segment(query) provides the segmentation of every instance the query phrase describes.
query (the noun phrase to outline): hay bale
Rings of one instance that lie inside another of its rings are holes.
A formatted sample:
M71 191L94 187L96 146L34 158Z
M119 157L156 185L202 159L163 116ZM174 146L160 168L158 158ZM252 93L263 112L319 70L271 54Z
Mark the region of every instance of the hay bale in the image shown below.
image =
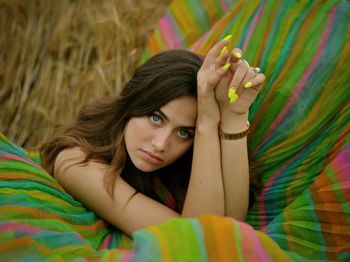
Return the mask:
M93 99L106 95L117 94L123 85L128 80L138 64L147 42L149 36L170 1L146 0L139 1L135 0L71 0L49 1L33 0L26 1L16 0L0 0L0 81L0 130L10 139L22 146L29 148L35 147L52 134L55 126L69 122L74 118L81 105Z

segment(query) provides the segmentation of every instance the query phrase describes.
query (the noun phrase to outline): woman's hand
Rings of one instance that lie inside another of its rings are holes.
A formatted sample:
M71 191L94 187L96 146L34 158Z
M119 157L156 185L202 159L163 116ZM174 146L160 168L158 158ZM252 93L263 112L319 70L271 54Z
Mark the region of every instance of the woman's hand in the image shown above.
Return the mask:
M216 96L220 109L221 114L229 114L233 113L239 115L248 113L249 108L255 99L262 86L265 79L264 74L260 73L256 68L250 67L248 63L244 60L240 59L242 52L239 48L234 48L230 54L230 69L217 85L216 92Z
M217 127L220 120L220 111L219 106L217 100L215 96L215 90L218 84L223 76L227 72L230 65L231 64L227 63L229 56L229 52L223 52L220 56L220 52L228 43L229 39L224 39L219 42L211 48L205 58L202 66L198 73L197 78L198 88L197 86L198 100L198 121L202 121L207 124Z

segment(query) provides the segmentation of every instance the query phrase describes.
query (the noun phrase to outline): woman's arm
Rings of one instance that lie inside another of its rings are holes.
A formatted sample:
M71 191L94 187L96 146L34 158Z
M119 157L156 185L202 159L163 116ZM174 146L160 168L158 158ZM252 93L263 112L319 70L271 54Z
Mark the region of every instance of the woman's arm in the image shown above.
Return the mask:
M224 183L225 201L226 205L225 210L225 215L233 217L239 220L244 221L247 212L249 199L249 170L247 146L247 137L236 140L227 140L222 138L220 139L221 145L221 155L223 178ZM219 128L226 133L241 133L247 129L247 114L237 115L223 115L221 116L222 121Z
M235 134L240 133L247 130L248 109L256 97L264 80L264 74L258 74L250 67L248 63L237 58L236 53L241 53L241 49L233 49L231 59L233 65L232 68L231 75L227 80L220 83L216 95L219 103L221 115L220 118L220 128L224 133ZM247 136L236 140L220 139L221 147L221 153L222 169L225 197L225 215L233 217L240 220L244 220L247 212L249 200L249 168L247 146ZM228 96L229 88L232 96L233 89L236 93L229 100ZM250 81L252 86L246 89L244 85Z
M224 215L224 193L222 177L221 165L220 146L217 134L217 124L216 128L205 124L198 121L195 136L192 167L191 175L183 209L182 215L188 217L192 217L204 214L211 214Z
M135 194L136 190L127 183L118 175L114 188L114 193L113 198L108 194L104 186L104 177L106 172L110 172L110 167L107 165L91 161L85 164L78 163L85 158L85 154L80 148L76 147L70 149L66 149L60 152L56 159L55 165L54 176L67 192L84 205L95 213L127 234L131 235L133 231L152 225L162 223L170 218L180 216L175 211L140 193Z
M197 104L198 112L195 137L191 175L188 189L183 209L182 215L187 216L197 216L203 214L211 214L224 215L225 211L224 190L223 185L221 164L220 143L217 133L220 119L220 110L215 95L215 89L218 83L227 70L229 65L224 66L228 58L227 52L217 59L217 55L220 51L228 42L228 40L222 40L211 49L208 53L198 74L198 95Z

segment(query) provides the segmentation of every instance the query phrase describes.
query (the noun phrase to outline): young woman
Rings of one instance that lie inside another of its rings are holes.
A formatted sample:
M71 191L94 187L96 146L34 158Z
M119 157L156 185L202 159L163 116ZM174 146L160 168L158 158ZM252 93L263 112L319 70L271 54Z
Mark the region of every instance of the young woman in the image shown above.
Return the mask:
M247 121L249 107L254 100L264 80L264 76L241 59L241 50L235 49L229 52L226 47L230 38L225 38L214 46L204 58L185 50L166 51L155 56L139 67L132 78L123 89L118 97L106 98L82 109L76 122L42 146L43 165L70 194L107 221L128 234L138 229L163 222L172 217L193 217L204 214L213 214L230 216L243 220L247 212L249 193L249 179L246 135L249 129Z

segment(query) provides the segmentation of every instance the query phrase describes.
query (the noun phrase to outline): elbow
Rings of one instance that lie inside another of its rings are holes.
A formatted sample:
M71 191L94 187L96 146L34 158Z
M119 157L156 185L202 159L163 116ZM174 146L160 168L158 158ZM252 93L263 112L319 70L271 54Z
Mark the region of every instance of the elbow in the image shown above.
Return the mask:
M227 212L225 215L241 222L245 222L247 214L246 212Z
M238 207L237 206L226 210L225 215L233 218L239 221L244 222L245 222L247 216L248 208L248 203L247 205Z
M243 212L239 214L238 214L235 216L233 217L237 220L243 222L245 222L247 214L247 212Z

